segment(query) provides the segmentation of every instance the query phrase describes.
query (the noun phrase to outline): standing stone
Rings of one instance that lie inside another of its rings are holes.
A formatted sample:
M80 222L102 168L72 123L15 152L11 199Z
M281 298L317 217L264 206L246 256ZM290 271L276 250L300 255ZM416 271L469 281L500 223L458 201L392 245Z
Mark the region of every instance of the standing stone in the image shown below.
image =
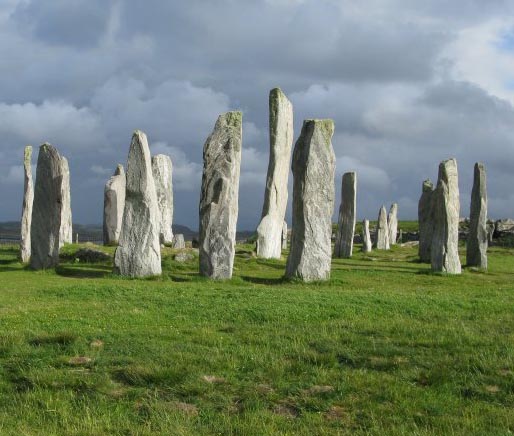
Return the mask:
M434 198L434 187L432 182L428 179L423 182L422 189L422 193L418 203L419 242L418 251L419 257L421 262L430 263L431 261L431 249L434 225L434 208L433 204Z
M161 274L161 257L159 239L160 222L155 185L152 173L151 157L146 135L137 129L133 135L129 151L126 176L126 190L125 203L122 227L118 246L115 253L114 264L114 271L122 276L137 277L153 276Z
M334 207L334 187L335 157L331 141L334 131L334 124L332 120L304 120L301 135L297 141L293 152L292 167L294 180L293 189L293 216L290 249L286 269L286 278L298 278L304 281L327 280L330 276L331 256L332 215Z
M286 220L285 222L284 220L283 224L281 240L282 240L282 249L285 250L288 248L288 228Z
M31 254L31 229L32 213L34 194L34 190L32 176L32 146L26 146L24 150L24 193L22 210L21 227L20 254L21 261L25 263L30 261Z
M467 265L487 269L488 226L487 221L487 201L486 172L483 163L476 163L474 169L474 179L471 198L469 236L468 234L466 257L467 259Z
M342 178L341 199L341 203L339 211L339 216L338 229L335 244L334 256L338 258L348 258L352 256L356 218L356 204L357 182L357 177L355 172L349 172L344 174Z
M384 206L382 206L379 213L376 232L375 243L375 248L382 250L390 250L389 234L387 218L387 212Z
M362 250L365 254L372 251L372 243L370 235L369 224L369 220L365 219L362 224Z
M199 235L199 267L200 275L216 279L228 279L232 277L233 264L235 255L236 231L238 212L238 198L242 140L242 112L229 112L219 116L213 131L204 144L203 157L204 161L200 204L199 209L200 228Z
M160 214L160 234L159 236L161 244L171 244L173 241L172 222L173 218L173 203L172 170L172 162L170 157L166 155L160 154L152 157L152 168L156 189L158 203Z
M58 264L59 256L62 210L64 202L62 198L63 192L62 186L65 175L61 174L63 170L62 158L54 147L46 143L40 146L37 164L31 227L31 253L30 264L31 268L39 270L54 267Z
M458 249L459 219L460 207L459 195L457 163L455 159L450 159L442 162L439 166L439 171L437 187L434 192L434 227L431 251L431 260L432 270L436 272L443 272L451 274L461 274L461 268Z
M105 245L113 245L118 244L122 227L123 215L125 204L126 178L124 169L122 165L118 164L113 176L107 182L104 189L104 203L103 226L103 240Z
M183 234L177 234L173 236L172 248L177 249L182 249L186 248L184 236Z
M62 176L61 191L62 189L61 197L62 201L61 216L61 225L59 243L59 248L66 244L70 244L73 242L72 219L71 201L70 184L70 174L68 161L65 157L61 157L61 164L62 168L61 172Z
M288 183L289 167L293 137L293 110L292 105L283 92L276 87L270 92L269 105L270 153L263 208L261 221L257 229L257 256L264 258L281 258L281 252L282 228L287 205L288 193Z
M387 220L388 228L389 241L390 245L397 245L398 221L397 215L398 209L398 203L393 203L390 208Z

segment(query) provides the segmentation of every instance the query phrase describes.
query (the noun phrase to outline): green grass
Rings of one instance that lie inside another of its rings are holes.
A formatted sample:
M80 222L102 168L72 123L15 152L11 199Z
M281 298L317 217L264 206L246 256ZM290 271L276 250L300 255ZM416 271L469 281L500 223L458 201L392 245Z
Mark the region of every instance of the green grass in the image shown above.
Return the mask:
M17 262L15 247L0 247L0 435L453 435L506 435L514 433L514 249L491 248L488 273L465 270L460 277L431 274L427 265L416 262L416 249L396 247L389 252L357 253L352 260L334 260L332 280L327 283L302 284L283 281L284 261L265 261L252 258L250 246L238 246L233 280L213 283L197 276L197 259L181 265L173 260L173 251L165 248L162 279L130 280L112 276L110 264L85 264L73 262L75 246L65 247L66 260L56 271L32 272Z

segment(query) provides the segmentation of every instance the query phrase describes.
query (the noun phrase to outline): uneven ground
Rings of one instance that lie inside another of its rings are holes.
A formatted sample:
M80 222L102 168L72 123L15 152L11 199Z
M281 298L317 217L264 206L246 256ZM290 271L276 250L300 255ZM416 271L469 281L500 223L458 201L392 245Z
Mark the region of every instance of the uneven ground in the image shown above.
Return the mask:
M197 259L183 265L175 262L171 251L165 252L163 278L150 280L128 280L110 276L110 265L65 262L55 272L30 272L17 262L15 248L0 247L0 435L8 435L382 435L505 435L514 433L514 249L491 249L489 273L467 271L456 277L429 274L428 266L416 262L416 248L397 248L387 253L374 253L368 258L358 252L352 260L334 260L332 281L325 284L283 283L284 261L263 261L252 258L250 246L241 246L237 255L235 278L227 282L210 282L196 276ZM71 260L76 246L65 248Z

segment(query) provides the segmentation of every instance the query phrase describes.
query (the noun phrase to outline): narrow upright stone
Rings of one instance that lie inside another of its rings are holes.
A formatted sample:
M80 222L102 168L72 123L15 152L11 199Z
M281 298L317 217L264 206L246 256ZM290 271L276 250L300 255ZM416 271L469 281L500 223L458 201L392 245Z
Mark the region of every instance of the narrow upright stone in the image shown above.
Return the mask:
M334 185L335 157L331 141L334 131L334 124L332 120L306 120L303 124L301 135L297 141L293 152L292 167L294 180L293 189L293 216L290 249L286 269L286 278L298 278L304 281L326 280L330 277L331 261L331 249L332 215L334 207Z
M341 199L341 203L339 213L338 229L335 244L334 256L338 258L348 258L352 256L354 235L355 231L356 214L357 177L355 172L349 172L344 174L342 178Z
M390 245L397 245L398 221L397 215L398 209L398 203L393 203L390 208L387 220L388 226L388 231L389 241Z
M282 241L282 249L285 250L288 248L288 229L287 222L285 221L283 222L282 235L281 239Z
M173 236L172 248L177 249L182 249L186 248L184 235L182 234L177 234Z
M434 193L434 184L428 179L423 182L422 191L418 204L419 243L418 251L419 257L421 262L430 263L431 261L431 249L434 225L434 209L433 205Z
M158 203L160 214L160 244L171 244L173 241L172 222L173 218L173 197L172 174L172 162L170 157L166 155L160 154L152 157L152 165L153 175L155 182Z
M269 101L269 116L270 148L269 161L261 223L257 229L257 256L264 258L281 258L281 250L282 228L287 205L288 193L288 183L289 167L293 137L293 110L292 105L285 95L280 89L276 88L270 92Z
M31 226L34 191L32 176L32 146L26 146L24 150L24 193L22 211L21 226L20 255L21 261L25 263L30 261L31 253Z
M199 209L200 230L199 235L199 267L200 275L215 279L228 279L232 277L233 264L235 255L236 231L238 212L238 198L242 140L242 112L229 112L219 116L213 131L206 141L204 146L203 157L204 161L200 204Z
M114 264L114 271L122 276L135 277L155 276L161 274L161 257L159 239L160 224L156 190L152 172L151 157L146 135L142 132L137 130L133 135L129 151L126 176L126 188L125 205L121 232L118 246L115 253Z
M370 235L369 224L369 220L365 219L362 224L362 250L365 254L372 251L372 243Z
M390 248L389 236L389 232L387 220L387 212L384 206L382 206L379 212L375 240L375 248L382 250L389 250Z
M125 172L122 165L118 164L113 176L107 182L104 189L104 202L103 225L103 240L105 245L111 245L118 244L121 232L123 216L125 204L126 178Z
M30 267L37 270L55 267L59 261L59 255L63 201L63 191L62 186L64 177L62 159L57 150L49 144L40 145L37 164L31 227L31 250Z
M62 201L61 216L61 224L59 246L60 248L65 244L71 244L73 241L72 216L71 202L70 181L70 173L68 161L63 155L61 158L62 171L61 169L62 178L61 189L62 190L61 197Z
M434 229L431 250L431 260L432 270L436 272L443 272L451 274L461 274L461 265L459 257L458 246L459 220L460 208L457 163L455 159L450 159L442 162L439 166L439 171L437 187L434 192Z
M487 269L488 228L487 219L487 200L486 171L483 163L476 163L474 169L474 179L471 197L470 218L469 236L468 234L466 257L468 266L474 266L483 269Z

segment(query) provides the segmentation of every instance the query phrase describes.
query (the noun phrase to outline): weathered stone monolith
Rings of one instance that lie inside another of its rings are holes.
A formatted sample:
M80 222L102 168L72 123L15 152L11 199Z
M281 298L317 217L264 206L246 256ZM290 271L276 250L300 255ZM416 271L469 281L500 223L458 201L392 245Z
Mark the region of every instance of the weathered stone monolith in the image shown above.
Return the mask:
M34 189L32 177L32 146L26 146L24 150L24 193L22 210L21 227L20 250L20 257L22 262L29 262L31 255L31 229L32 213L34 194Z
M434 208L433 204L434 198L434 187L432 182L428 179L423 182L422 191L418 204L419 243L418 250L419 257L421 262L430 263L431 261L431 249L434 224Z
M281 245L283 250L286 250L288 247L288 228L286 220L285 222L284 220L283 225L281 239L282 243Z
M166 155L160 154L152 157L152 165L153 175L155 183L160 214L160 244L171 244L173 241L172 222L173 218L173 197L172 174L172 162L170 157Z
M172 248L177 249L182 249L186 248L184 236L183 234L175 234L173 237Z
M47 143L40 145L37 164L31 227L31 250L30 267L37 270L55 267L59 261L59 255L63 201L63 191L62 187L64 177L62 159L56 148Z
M382 250L390 250L389 233L387 219L387 212L384 205L382 206L379 212L376 231L375 240L375 248Z
M334 185L335 157L331 141L334 131L334 124L332 120L304 120L301 134L295 145L292 162L292 168L294 180L293 189L293 216L290 249L286 269L286 278L296 278L306 281L325 280L330 278L331 256L332 215L334 207Z
M199 216L200 221L199 244L200 275L215 279L231 279L235 254L236 232L236 227L238 215L238 198L242 140L242 112L229 112L219 116L213 131L205 143L203 154L204 161Z
M68 161L65 157L61 156L61 162L62 168L61 172L62 176L62 181L61 188L62 192L61 197L62 201L61 216L61 224L59 246L60 248L65 244L71 244L73 241L72 218L70 183L70 173Z
M124 169L122 165L118 164L113 176L107 182L104 189L104 202L103 225L103 238L104 244L109 245L118 244L121 232L124 209L125 205L126 177Z
M130 147L126 172L126 190L125 205L121 232L118 246L115 253L114 271L122 276L135 277L155 276L161 274L161 257L159 240L160 222L156 191L152 171L151 157L146 135L137 129L133 135Z
M365 219L362 224L362 250L365 254L372 251L372 243L370 235L369 224L369 220Z
M458 248L459 218L460 208L457 163L455 159L450 159L442 162L439 166L439 172L437 186L434 192L434 226L431 250L431 260L432 270L436 272L443 272L451 274L461 274L461 265L459 257Z
M334 256L338 258L348 258L352 256L356 217L356 205L357 183L357 177L355 172L349 172L344 174L342 178L341 197L341 202L339 212L338 228L335 243Z
M287 205L288 193L288 183L289 167L293 137L293 110L292 105L283 92L276 87L270 92L269 101L269 116L270 150L269 161L261 223L257 229L257 256L264 258L281 258L282 228Z
M390 208L389 213L387 219L388 230L389 244L392 245L397 245L398 221L397 215L398 209L398 203L393 203Z
M483 269L487 269L488 227L487 220L487 200L486 171L483 163L476 163L474 169L474 179L471 197L470 218L470 222L466 253L467 265L477 267Z

